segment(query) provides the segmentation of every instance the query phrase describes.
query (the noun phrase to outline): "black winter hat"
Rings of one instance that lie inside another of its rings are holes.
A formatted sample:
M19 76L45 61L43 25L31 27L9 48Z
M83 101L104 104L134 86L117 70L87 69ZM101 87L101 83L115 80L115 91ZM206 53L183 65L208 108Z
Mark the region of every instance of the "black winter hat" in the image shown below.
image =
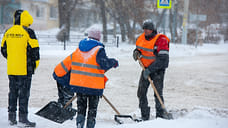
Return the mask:
M154 26L153 22L149 19L147 21L146 19L143 23L143 29L155 30L153 29L155 29Z

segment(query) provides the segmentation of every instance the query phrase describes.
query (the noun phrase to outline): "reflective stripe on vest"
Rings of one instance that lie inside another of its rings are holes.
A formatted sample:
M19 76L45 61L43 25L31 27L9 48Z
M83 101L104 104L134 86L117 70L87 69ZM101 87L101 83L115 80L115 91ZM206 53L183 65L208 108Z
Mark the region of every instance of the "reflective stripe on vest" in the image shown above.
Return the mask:
M83 67L93 68L96 69L100 69L101 70L100 66L93 65L89 64L80 63L76 62L72 62L72 65Z
M78 86L83 87L95 89L104 89L105 85L105 81L104 70L100 68L99 64L96 61L96 57L98 52L101 47L102 46L99 46L95 47L87 52L83 52L78 49L72 54L72 65L71 72L70 85L74 86Z
M156 57L154 56L147 56L143 55L141 56L145 59L156 59Z
M66 72L68 72L67 67L63 64L65 63L61 62L61 65L65 71Z
M59 77L61 77L67 74L71 67L71 60L72 60L70 56L67 57L60 63L56 66L54 70L55 74Z
M169 55L169 51L165 50L161 50L157 53L160 54L165 54Z
M84 75L96 77L102 77L103 79L104 75L105 74L99 74L87 72L80 71L74 70L72 70L72 73Z
M80 74L85 75L97 77L104 77L104 74L100 74L87 72L75 70L72 70L72 73ZM76 62L72 62L72 65L75 66L85 67L95 69L102 70L99 66L88 64L80 63Z
M141 49L145 51L154 52L154 50L153 49L143 48L145 47L136 46L136 48Z

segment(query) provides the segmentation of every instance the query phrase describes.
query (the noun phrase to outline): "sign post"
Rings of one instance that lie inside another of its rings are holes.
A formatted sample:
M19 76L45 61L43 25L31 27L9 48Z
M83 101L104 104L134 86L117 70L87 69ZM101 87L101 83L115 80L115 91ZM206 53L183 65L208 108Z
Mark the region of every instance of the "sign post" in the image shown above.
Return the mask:
M182 42L183 44L187 44L187 26L188 14L189 0L185 0L184 3L184 11L183 22L182 26L183 26L182 38Z
M157 7L160 8L170 9L172 4L171 1L172 0L157 0Z

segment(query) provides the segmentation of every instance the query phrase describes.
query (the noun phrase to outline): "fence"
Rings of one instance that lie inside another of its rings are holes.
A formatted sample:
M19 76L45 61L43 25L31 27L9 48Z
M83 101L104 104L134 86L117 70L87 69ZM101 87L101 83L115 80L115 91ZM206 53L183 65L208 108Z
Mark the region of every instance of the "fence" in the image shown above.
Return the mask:
M78 35L70 35L70 36L69 40L64 42L60 42L56 39L56 35L48 34L50 35L44 34L38 34L36 35L40 45L62 45L64 48L65 50L65 46L78 46L79 42L83 39L87 37L88 36ZM111 36L108 36L108 38L107 42L103 42L101 39L101 42L107 47L118 47L119 45L119 38L118 36L115 38ZM0 34L0 40L2 40L3 34Z

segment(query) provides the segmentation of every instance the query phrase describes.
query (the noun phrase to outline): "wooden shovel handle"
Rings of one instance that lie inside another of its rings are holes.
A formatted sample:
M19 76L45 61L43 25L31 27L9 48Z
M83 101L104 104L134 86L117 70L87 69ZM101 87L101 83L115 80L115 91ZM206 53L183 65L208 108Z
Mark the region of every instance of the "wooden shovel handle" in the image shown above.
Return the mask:
M64 109L71 103L72 103L72 101L76 99L77 95L75 93L75 96L74 96L65 104Z
M120 113L114 106L106 97L104 94L103 97L105 100L112 108L117 114L118 115L120 115Z

